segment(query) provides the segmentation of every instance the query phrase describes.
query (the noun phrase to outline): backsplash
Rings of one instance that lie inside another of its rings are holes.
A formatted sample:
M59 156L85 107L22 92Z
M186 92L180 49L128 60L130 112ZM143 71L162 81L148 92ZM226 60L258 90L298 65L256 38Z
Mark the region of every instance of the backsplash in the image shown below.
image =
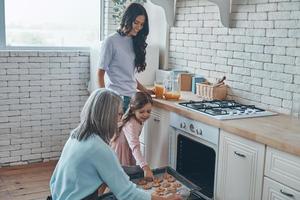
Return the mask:
M89 52L73 51L0 51L0 157L0 166L24 164L32 162L45 161L52 159L58 159L66 140L69 136L71 130L75 128L78 124L80 119L80 112L88 96L87 85L89 78Z
M169 64L171 68L181 67L193 73L203 75L210 80L214 80L225 75L228 77L226 83L230 86L229 95L229 99L234 99L242 103L250 104L254 104L259 107L272 110L281 113L289 114L292 106L292 101L300 101L300 4L299 0L232 0L231 28L225 28L220 21L219 8L214 4L205 0L177 0L175 25L170 29L170 41ZM114 31L117 26L112 20L111 14L112 10L107 0L106 9L108 15L106 19L106 35Z
M300 4L299 0L232 0L231 28L224 28L220 22L219 11L218 7L214 4L204 0L177 0L177 6L175 26L171 27L169 61L170 67L182 67L193 73L200 74L212 80L227 75L227 83L230 88L230 98L234 99L243 103L252 104L264 108L273 110L282 113L289 113L291 109L293 99L300 101Z

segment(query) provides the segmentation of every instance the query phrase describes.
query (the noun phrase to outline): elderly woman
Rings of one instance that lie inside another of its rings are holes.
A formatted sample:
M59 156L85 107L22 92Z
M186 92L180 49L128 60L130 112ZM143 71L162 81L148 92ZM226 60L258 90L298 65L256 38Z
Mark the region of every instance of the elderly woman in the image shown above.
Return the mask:
M129 178L123 170L115 154L108 144L111 139L117 130L117 123L120 119L122 111L122 100L118 94L110 90L102 89L98 89L92 93L85 104L81 114L81 121L77 128L72 131L64 147L60 158L54 171L50 181L50 189L53 200L77 200L84 199L97 200L97 190L101 185L105 183L118 200L172 200L178 200L182 199L177 194L166 198L151 195L142 190L138 189L135 184L130 181Z

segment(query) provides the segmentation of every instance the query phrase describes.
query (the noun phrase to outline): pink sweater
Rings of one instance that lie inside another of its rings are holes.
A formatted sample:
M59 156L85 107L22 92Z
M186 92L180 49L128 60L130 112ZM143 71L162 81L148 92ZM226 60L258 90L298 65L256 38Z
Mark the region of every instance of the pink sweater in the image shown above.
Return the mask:
M142 168L147 164L141 152L139 137L141 133L144 124L140 124L133 116L122 128L121 132L118 138L112 142L110 144L116 153L118 158L119 158L121 165L128 166L138 165Z

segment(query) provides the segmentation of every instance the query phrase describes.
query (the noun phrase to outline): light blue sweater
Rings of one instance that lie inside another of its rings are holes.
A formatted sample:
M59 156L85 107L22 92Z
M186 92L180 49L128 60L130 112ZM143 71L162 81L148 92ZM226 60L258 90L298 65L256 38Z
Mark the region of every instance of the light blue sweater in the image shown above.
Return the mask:
M118 160L115 154L107 144L97 135L93 135L86 140L80 142L76 139L69 138L64 147L61 156L52 176L50 182L50 189L53 200L79 200L93 193L102 183L106 183L118 200L151 200L151 195L137 188L135 184L128 180L129 178L120 165Z

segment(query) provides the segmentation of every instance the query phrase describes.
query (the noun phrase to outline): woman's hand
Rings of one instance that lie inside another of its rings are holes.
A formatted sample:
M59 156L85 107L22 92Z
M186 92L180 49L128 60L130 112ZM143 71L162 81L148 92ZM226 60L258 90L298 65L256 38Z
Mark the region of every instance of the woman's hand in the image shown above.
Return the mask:
M143 168L144 174L145 179L153 180L154 176L149 166L147 165L146 164Z
M151 196L151 200L182 200L182 197L180 195L176 194L172 195L171 195L167 197L162 197L153 195Z

